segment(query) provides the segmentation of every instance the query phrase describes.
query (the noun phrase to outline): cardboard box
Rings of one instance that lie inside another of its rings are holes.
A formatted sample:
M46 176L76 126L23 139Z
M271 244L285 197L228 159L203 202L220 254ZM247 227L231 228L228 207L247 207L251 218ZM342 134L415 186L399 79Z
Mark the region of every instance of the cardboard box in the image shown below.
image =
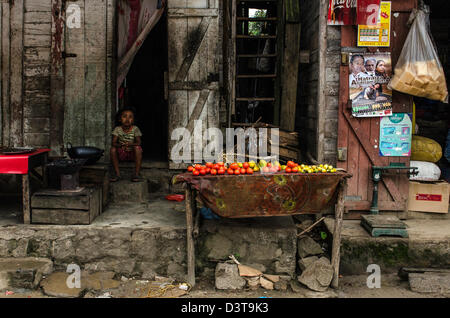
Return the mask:
M434 182L425 182L409 181L409 187L408 210L411 211L430 212L437 213L448 213L449 205L449 186L450 184L444 181Z

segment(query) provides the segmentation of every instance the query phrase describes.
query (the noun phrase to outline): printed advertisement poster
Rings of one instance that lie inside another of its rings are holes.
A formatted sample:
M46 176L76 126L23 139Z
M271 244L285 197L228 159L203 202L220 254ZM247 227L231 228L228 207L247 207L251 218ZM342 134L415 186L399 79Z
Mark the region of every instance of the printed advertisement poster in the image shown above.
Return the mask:
M412 121L412 114L408 113L396 113L391 116L381 118L380 123L380 127L379 150L380 156L411 156Z
M355 117L371 117L392 116L392 90L387 87L392 75L392 69L390 52L381 52L379 53L350 53L349 72L349 94L352 105L352 115Z
M391 11L391 1L381 1L379 13L376 25L358 25L358 47L390 47Z
M377 26L379 22L380 10L380 0L357 0L357 19L356 24L361 25L366 25Z
M356 14L357 0L329 0L328 15L328 20L327 25L356 25Z

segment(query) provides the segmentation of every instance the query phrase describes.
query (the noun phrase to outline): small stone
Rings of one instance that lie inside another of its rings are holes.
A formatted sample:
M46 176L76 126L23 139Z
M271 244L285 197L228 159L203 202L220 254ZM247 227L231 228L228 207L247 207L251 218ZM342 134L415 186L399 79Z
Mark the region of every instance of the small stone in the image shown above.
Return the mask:
M124 282L128 281L128 278L124 276L122 276L121 279L122 282Z
M293 280L291 280L290 283L291 288L294 293L301 293L305 290L304 289L297 281Z
M274 289L277 290L281 291L285 291L287 290L288 282L289 281L284 280L280 280L274 283Z
M316 256L309 256L311 257L300 258L298 261L299 268L303 271L311 264L318 260L319 258Z
M239 264L238 267L240 276L251 277L261 276L262 274L262 272L258 270L242 264Z
M331 282L333 275L333 269L327 258L323 257L311 264L304 270L302 274L298 279L298 281L312 290L322 292L326 290Z
M260 281L261 287L265 288L263 289L273 290L274 288L274 284L270 281L269 280L264 278L265 277L260 277Z
M237 264L222 263L218 263L216 267L215 276L215 285L217 289L233 289L231 290L241 289L245 286L247 281L239 275L238 268Z
M315 255L319 255L323 254L323 251L320 245L311 238L307 236L303 237L298 239L298 253L301 258L306 258L304 257Z
M275 275L266 274L262 275L267 279L274 283L278 282L280 280L280 276L279 275Z
M254 290L258 289L260 285L260 277L246 277L247 285L249 289Z

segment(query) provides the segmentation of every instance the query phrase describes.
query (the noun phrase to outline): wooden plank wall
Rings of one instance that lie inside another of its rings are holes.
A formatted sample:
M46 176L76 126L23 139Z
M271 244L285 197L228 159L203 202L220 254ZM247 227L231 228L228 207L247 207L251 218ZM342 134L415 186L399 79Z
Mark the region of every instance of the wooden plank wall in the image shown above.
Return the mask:
M23 66L24 70L23 101L23 146L50 147L50 79L51 57L51 45L52 41L51 36L52 23L51 0L24 0L24 16L23 23L24 34L23 41L24 51ZM18 3L23 1L15 1Z

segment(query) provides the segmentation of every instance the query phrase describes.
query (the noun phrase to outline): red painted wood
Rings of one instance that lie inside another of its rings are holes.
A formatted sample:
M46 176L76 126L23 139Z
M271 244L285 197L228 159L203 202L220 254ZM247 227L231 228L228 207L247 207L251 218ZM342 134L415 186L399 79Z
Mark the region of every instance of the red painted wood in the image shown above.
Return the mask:
M338 167L342 168L353 174L353 178L349 179L346 196L360 196L362 201L346 201L346 210L368 210L371 204L373 188L371 165L387 166L392 162L403 162L409 165L409 158L391 157L379 157L379 128L380 118L373 118L357 119L352 117L347 107L348 97L348 66L341 66L340 75L338 134L338 147L347 147L347 162L338 162ZM394 67L400 53L409 30L406 25L411 9L417 6L417 0L392 1L392 29L391 46L387 48L368 48L368 52L383 51L391 52L392 67ZM409 186L406 175L398 176L386 177L379 184L379 210L404 210ZM393 112L412 112L412 96L393 91ZM352 26L341 26L341 47L356 47L356 28ZM394 15L395 11L399 13L396 18Z

